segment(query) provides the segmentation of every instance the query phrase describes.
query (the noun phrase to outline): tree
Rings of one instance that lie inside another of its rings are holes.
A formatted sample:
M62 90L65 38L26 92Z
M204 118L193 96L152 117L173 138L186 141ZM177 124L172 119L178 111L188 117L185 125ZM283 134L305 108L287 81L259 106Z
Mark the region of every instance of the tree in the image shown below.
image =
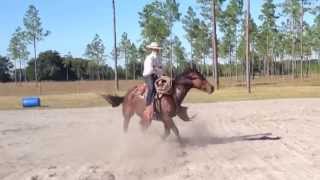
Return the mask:
M261 39L261 41L267 43L265 44L264 63L264 74L270 75L271 70L270 69L271 60L273 55L270 55L270 44L274 44L274 40L277 32L276 21L278 17L275 14L276 5L273 2L273 0L265 0L261 10L262 14L259 17L260 20L262 20L262 24L260 28L261 33L261 37L265 37L265 39ZM271 41L272 39L272 43L270 43ZM273 46L272 49L274 48Z
M135 45L136 44L132 43L131 44L128 50L128 63L129 73L130 71L134 74L132 74L132 78L135 80L136 78L137 70L139 70L139 64L138 59L139 53L138 55L138 50Z
M282 4L283 10L283 14L287 16L288 17L288 21L290 25L291 43L291 71L293 79L295 76L296 78L296 57L295 59L296 53L296 42L298 41L297 32L299 26L299 22L300 6L299 0L285 0Z
M85 52L85 56L92 60L99 66L103 65L104 64L105 56L105 48L104 44L102 40L98 34L97 33L91 42L92 43L87 44ZM99 69L97 72L97 76L100 81L101 78L101 73Z
M115 2L116 1L112 0L113 17L113 32L114 44L113 51L115 66L115 87L118 92L119 88L119 85L117 69L118 68L117 63L117 58L118 56L117 51L118 53L117 48L116 31L116 19L115 6Z
M194 42L197 36L197 32L199 32L200 26L200 20L201 19L197 18L196 13L193 9L193 8L189 6L187 12L187 14L183 17L182 21L183 27L186 32L186 37L189 42L191 46L191 65L192 65L194 60L193 60Z
M304 16L305 12L309 11L312 8L306 7L309 6L312 4L311 1L307 0L300 0L300 32L300 77L302 80L303 76L303 70L304 52L304 40L303 42L304 36Z
M33 44L34 54L35 63L34 64L34 76L36 81L38 80L37 67L37 43L42 40L45 39L43 38L47 36L51 33L49 31L45 30L41 27L42 25L41 20L39 16L39 12L34 5L30 5L23 19L24 25L26 29L26 35L28 42Z
M247 0L246 3L246 77L247 87L248 93L251 93L251 85L250 68L250 37L250 33L249 29L250 23L249 25L250 19L250 0Z
M166 22L166 23L169 27L170 40L170 55L169 59L170 69L170 74L172 78L173 68L173 44L174 42L172 30L174 22L179 21L180 19L181 14L179 12L179 4L174 0L166 0L163 6L164 15Z
M128 51L131 45L131 43L126 32L124 32L121 37L119 48L120 52L121 55L122 53L125 61L125 78L127 81L128 77Z
M175 35L173 42L173 57L174 55L173 60L174 58L177 65L177 69L179 73L180 70L180 72L187 67L187 62L185 53L185 49L182 45L182 43L178 37L176 36Z
M13 69L13 65L10 61L9 58L1 56L0 57L0 82L7 82L11 80L11 78L10 74L12 67Z
M317 15L316 13L316 16L314 20L314 23L311 28L311 32L313 32L310 34L314 35L312 37L312 46L314 47L312 47L314 51L318 53L318 57L320 61L320 15L319 10Z
M11 57L15 62L15 68L14 72L15 76L15 82L17 79L17 75L16 71L17 67L16 61L19 61L20 66L19 75L19 81L22 81L22 60L24 60L28 58L29 53L27 50L27 43L25 39L25 34L22 30L21 27L18 27L13 34L10 40L8 51Z
M148 43L153 41L157 41L161 43L169 34L169 29L166 25L165 19L163 18L161 10L161 4L159 1L155 1L150 4L145 5L142 12L139 12L139 26L143 28L141 34L142 36Z
M212 67L214 83L216 89L219 89L219 73L218 75L219 70L218 55L217 40L216 25L217 21L217 17L219 17L220 13L220 5L226 0L197 0L197 1L201 6L201 14L207 21L208 19L211 25L211 31L212 37L211 35L212 45L212 51L213 55L212 58L212 62L213 66Z
M209 54L210 42L211 44L210 40L209 29L205 22L203 21L201 21L199 25L199 28L197 32L196 33L196 38L194 43L194 47L195 55L198 59L199 62L201 62L202 60L203 64L201 70L202 74L204 71L205 66L206 68L206 61L205 63L206 56Z
M63 63L62 61L64 67L66 70L66 80L69 81L69 73L72 63L73 58L70 52L68 52L68 54L64 56L63 61Z
M221 32L223 32L224 35L222 39L222 42L219 49L220 49L220 53L222 57L229 57L230 75L231 77L232 73L232 65L231 67L232 61L232 55L235 54L236 50L237 36L237 25L240 21L239 16L240 16L242 12L243 2L242 0L230 0L229 4L227 5L226 9L221 15L221 20L219 24ZM237 64L237 62L234 63Z
M37 60L32 59L28 64L29 64L28 69L27 67L28 74L30 77L33 72L34 63L37 61L38 63L39 71L39 75L40 79L38 80L65 80L65 70L63 62L63 59L57 51L56 51L49 50L44 52L40 53Z

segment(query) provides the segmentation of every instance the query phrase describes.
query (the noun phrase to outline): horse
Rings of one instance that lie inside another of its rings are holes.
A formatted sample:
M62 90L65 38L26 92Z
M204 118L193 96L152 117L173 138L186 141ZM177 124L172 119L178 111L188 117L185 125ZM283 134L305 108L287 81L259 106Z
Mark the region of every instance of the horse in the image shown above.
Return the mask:
M179 131L174 122L172 118L176 116L187 122L191 120L187 113L187 107L181 106L181 104L190 90L193 88L212 94L214 91L214 86L209 83L206 79L197 69L193 68L188 68L182 73L176 76L174 80L172 80L172 85L173 91L171 95L165 94L159 100L159 104L161 111L159 114L159 120L163 122L165 131L162 137L165 140L170 134L170 130L172 130L178 139L178 140L182 145L182 142ZM133 115L137 114L141 119L140 123L143 130L147 129L149 127L151 122L146 122L143 117L143 113L146 106L146 102L143 95L146 87L144 84L135 86L127 92L125 96L102 95L102 97L112 105L112 107L116 107L123 103L122 110L124 120L123 127L123 131L127 133L130 120ZM153 120L157 120L154 117Z

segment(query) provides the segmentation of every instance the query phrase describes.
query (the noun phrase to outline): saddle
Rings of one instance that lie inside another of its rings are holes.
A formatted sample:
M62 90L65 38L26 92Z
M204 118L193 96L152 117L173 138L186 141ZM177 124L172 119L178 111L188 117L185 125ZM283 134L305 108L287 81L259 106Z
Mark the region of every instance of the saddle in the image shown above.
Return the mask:
M161 110L160 101L164 94L165 95L171 95L173 92L172 84L172 80L170 77L166 76L162 76L156 80L155 83L156 94L153 100L153 103L155 115L156 117L154 118L158 120L161 118L159 117ZM135 89L135 94L146 100L147 92L148 92L148 88L146 84L141 84L143 85L138 85Z
M156 80L155 83L156 94L156 98L160 98L164 95L171 95L173 92L172 84L172 80L170 77L166 76L162 76ZM146 97L148 90L148 88L146 84L144 83L145 84L137 85L134 89L134 93L135 95L139 95L143 97Z

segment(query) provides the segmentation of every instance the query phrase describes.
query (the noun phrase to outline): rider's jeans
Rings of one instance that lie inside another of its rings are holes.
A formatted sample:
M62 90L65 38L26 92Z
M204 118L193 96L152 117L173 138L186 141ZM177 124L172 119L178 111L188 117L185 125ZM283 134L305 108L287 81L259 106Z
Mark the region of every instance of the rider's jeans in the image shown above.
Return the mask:
M146 100L146 104L147 106L151 104L153 100L154 95L155 97L155 91L156 93L154 83L156 79L156 75L154 74L152 74L144 77L145 83L146 83L148 87L148 91Z

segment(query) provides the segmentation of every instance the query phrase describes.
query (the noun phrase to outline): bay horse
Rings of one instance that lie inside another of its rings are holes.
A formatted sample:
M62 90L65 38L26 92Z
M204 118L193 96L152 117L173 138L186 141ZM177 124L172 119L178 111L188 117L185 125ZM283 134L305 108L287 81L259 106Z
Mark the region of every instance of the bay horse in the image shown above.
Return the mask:
M159 111L160 119L164 124L164 134L162 138L165 139L170 135L170 130L172 130L178 139L180 143L182 143L178 128L176 126L172 118L177 115L180 118L185 121L191 121L187 113L187 107L180 106L189 91L193 88L206 92L210 94L214 92L214 86L210 84L202 74L194 68L188 68L182 73L175 77L172 84L173 91L172 95L163 95L159 101L161 112ZM112 107L116 107L123 103L122 110L124 121L123 128L124 132L127 132L130 119L136 113L141 119L140 123L143 129L145 129L149 126L151 122L147 122L143 118L143 113L146 106L145 104L146 102L142 95L146 86L144 85L137 85L128 91L125 96L102 95L102 97L112 105Z

